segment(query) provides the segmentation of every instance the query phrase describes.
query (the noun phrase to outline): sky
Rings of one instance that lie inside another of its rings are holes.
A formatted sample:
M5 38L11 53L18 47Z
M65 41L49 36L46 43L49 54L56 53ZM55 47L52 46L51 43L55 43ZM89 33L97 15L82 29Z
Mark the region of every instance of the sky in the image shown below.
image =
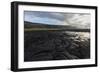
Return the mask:
M32 22L33 23L41 23L51 25L66 25L82 28L90 28L90 17L91 15L90 14L86 14L82 13L81 14L77 13L68 13L54 12L49 12L35 11L24 11L24 21Z

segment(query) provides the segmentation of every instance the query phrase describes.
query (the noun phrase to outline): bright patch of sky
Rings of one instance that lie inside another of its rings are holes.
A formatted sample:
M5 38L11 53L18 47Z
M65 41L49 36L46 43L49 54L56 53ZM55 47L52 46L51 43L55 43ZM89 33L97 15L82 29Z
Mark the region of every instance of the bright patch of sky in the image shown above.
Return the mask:
M35 23L42 23L51 25L55 25L62 24L60 23L64 20L64 16L62 14L58 13L42 12L38 12L34 11L36 12L29 11L25 11L24 13L25 17L25 19L23 20Z
M77 27L86 28L90 28L90 14L86 14L82 13L84 14L74 13L62 13L48 12L33 11L24 11L24 21L26 21L34 23L41 23L51 25L67 25Z

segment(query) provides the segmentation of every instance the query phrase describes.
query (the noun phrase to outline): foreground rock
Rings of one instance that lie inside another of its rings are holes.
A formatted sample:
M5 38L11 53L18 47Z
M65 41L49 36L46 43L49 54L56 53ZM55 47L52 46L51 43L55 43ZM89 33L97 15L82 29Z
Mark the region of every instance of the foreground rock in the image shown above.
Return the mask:
M80 35L73 33L62 31L35 31L33 32L25 32L24 35L24 61L38 61L53 60L61 60L68 59L66 60L77 59L85 59L90 58L90 40L89 38L85 39L83 38L85 37L80 37Z

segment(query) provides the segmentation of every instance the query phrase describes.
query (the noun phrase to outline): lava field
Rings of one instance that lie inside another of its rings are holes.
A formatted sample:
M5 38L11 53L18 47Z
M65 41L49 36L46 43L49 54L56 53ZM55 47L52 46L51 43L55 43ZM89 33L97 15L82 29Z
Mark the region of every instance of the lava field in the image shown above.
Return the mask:
M28 32L24 31L24 60L25 62L32 61L40 61L55 60L65 60L80 59L86 59L90 58L90 37L86 38L87 37L83 37L80 35L81 31L80 33L72 32L72 33L68 31L34 31ZM85 32L84 33L85 35Z

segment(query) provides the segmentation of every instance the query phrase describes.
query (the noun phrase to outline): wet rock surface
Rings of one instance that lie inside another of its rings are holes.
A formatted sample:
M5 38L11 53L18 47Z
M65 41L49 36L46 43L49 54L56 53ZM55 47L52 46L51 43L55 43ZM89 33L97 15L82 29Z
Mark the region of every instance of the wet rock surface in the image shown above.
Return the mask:
M24 60L25 62L30 61L39 61L54 60L63 60L67 59L65 60L78 59L85 59L90 58L90 40L88 37L87 39L81 38L80 37L78 34L71 33L71 35L69 32L61 31L34 31L30 32L25 32L24 35Z

